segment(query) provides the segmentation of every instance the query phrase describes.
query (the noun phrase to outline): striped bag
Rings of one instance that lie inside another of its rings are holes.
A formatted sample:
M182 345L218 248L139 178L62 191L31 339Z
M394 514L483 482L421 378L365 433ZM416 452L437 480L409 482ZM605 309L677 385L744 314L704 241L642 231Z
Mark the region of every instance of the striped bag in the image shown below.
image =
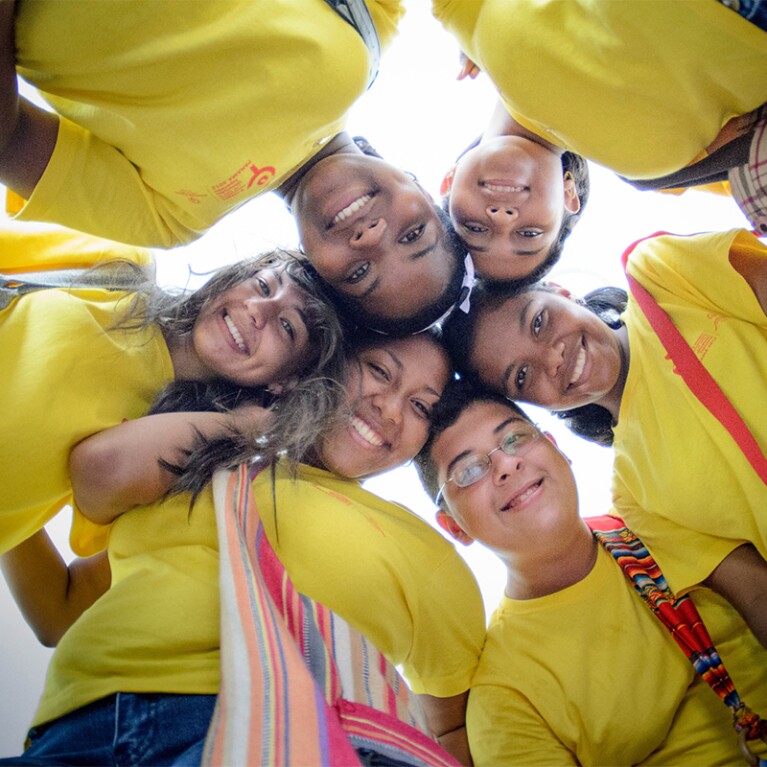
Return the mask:
M207 739L203 765L359 765L356 749L371 750L395 761L419 767L454 767L458 764L428 733L420 704L395 669L365 637L326 607L298 593L263 532L251 492L252 473L245 464L232 472L218 472L213 482L220 552L221 621L221 690Z

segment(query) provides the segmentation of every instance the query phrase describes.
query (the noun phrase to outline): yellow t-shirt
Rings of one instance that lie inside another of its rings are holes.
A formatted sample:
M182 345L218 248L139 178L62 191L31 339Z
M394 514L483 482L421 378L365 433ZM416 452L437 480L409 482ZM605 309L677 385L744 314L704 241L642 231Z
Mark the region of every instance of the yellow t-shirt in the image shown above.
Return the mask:
M331 608L361 632L394 664L401 664L414 691L449 697L467 689L477 664L485 633L483 605L476 581L451 544L419 517L362 489L357 482L339 479L324 471L303 466L295 483L278 469L276 516L272 502L271 472L265 470L254 482L254 495L267 535L299 591ZM45 722L117 691L175 693L217 693L220 682L219 643L218 549L212 495L209 489L202 493L190 515L187 495L128 512L114 521L108 542L113 585L65 634L53 656L35 723Z
M630 364L615 432L613 494L616 511L650 548L674 590L682 591L704 580L731 550L748 540L767 558L767 486L759 478L727 431L692 393L666 356L666 351L632 297L623 318L629 333ZM749 285L729 263L729 252L744 248L761 258L767 258L767 248L748 232L733 231L684 237L664 236L643 241L631 254L628 270L670 316L679 331L740 414L764 452L767 448L767 419L764 415L764 390L767 379L767 318Z
M130 0L72 0L19 3L16 25L18 74L41 90L50 104L63 118L53 156L20 216L25 219L54 221L101 236L145 246L169 247L194 240L224 215L260 193L273 189L342 129L347 111L366 88L369 53L359 34L322 0L276 0L267 4L246 0L207 2L199 0L147 3ZM404 10L401 0L369 0L368 5L383 46L392 39Z
M7 274L52 270L89 268L101 263L117 259L129 261L149 270L154 269L154 256L150 250L130 246L61 227L37 222L31 223L18 221L4 223L0 220L0 272Z
M65 633L52 656L41 701L32 724L49 721L115 692L161 692L171 694L217 694L220 686L220 648L217 533L211 492L203 492L190 513L188 495L177 496L158 504L137 508L118 517L110 528L108 551L112 574L111 587Z
M341 479L320 469L302 467L299 483L282 476L278 481L276 514L273 508L269 472L263 472L255 481L256 499L267 536L299 591L333 609L369 639L394 665L401 665L413 691L444 697L455 695L468 689L485 635L484 609L476 580L453 546L412 511L367 492L355 481Z
M721 3L708 0L433 0L434 14L458 40L462 50L490 76L512 116L524 126L553 143L576 152L630 178L654 178L677 170L698 158L730 118L750 111L767 101L767 34Z
M520 601L504 599L490 621L487 640L471 689L467 714L468 737L476 767L552 765L688 765L739 764L740 754L729 711L703 680L693 680L693 668L670 634L638 596L610 555L600 547L595 567L585 579L561 591L541 598ZM746 628L739 616L724 600L704 588L694 592L698 607L744 700L755 710L767 711L767 653Z
M155 327L137 331L111 330L134 295L95 289L81 290L48 289L19 297L0 313L0 360L4 437L0 443L0 551L8 550L34 533L72 499L67 460L72 447L87 436L131 418L142 416L159 390L173 378L173 368L163 336ZM72 548L81 554L94 553L88 540L95 527L77 515L72 536Z

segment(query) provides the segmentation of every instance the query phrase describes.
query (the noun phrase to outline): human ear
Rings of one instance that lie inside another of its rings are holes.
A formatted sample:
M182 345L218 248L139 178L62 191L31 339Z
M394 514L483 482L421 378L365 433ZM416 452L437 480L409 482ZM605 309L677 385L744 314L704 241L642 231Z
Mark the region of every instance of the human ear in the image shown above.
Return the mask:
M564 175L564 206L566 211L571 214L579 213L581 206L580 198L577 193L575 181L571 172L567 171Z
M444 530L452 537L459 542L467 546L473 543L474 539L468 535L448 513L441 509L436 512L436 520L439 526Z

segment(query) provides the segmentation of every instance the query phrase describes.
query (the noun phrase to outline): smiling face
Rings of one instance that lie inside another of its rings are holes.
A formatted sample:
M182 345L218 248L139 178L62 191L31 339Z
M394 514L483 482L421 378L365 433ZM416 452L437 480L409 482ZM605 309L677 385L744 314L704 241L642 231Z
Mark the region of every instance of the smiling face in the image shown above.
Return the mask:
M505 281L525 278L545 261L553 244L557 241L565 214L578 212L580 204L572 178L564 179L560 156L531 140L517 136L501 136L482 142L463 156L456 166L450 193L449 212L457 232L467 245L479 274L486 279Z
M557 293L532 289L506 301L500 307L484 311L478 316L471 352L471 366L487 386L513 399L557 410L567 410L590 403L598 403L607 398L620 397L625 376L624 353L620 335L582 305Z
M282 269L265 269L241 283L223 292L202 308L192 330L192 346L204 378L224 378L241 385L252 386L283 382L309 365L314 356L309 343L310 336L304 312L307 296Z
M430 410L439 398L448 380L450 370L446 354L429 336L418 335L403 339L382 341L380 345L363 349L359 355L359 366L353 366L345 386L349 408L349 417L331 431L323 441L318 452L323 466L341 477L357 479L374 475L403 464L414 457L425 443L428 435Z
M367 313L389 319L409 317L425 306L437 300L448 287L455 260L449 248L445 229L428 194L409 176L380 159L356 153L342 153L328 156L311 168L300 182L292 202L304 251L318 272L335 290L363 308Z
M440 485L449 478L457 463L471 455L483 456L490 453L491 466L487 474L476 482L466 487L459 487L453 482L446 483L443 494L450 516L441 511L439 519L441 524L460 540L476 539L497 552L529 551L547 536L557 533L562 525L578 520L577 490L569 462L550 439L543 435L529 443L518 454L510 455L496 449L503 438L511 432L529 432L530 424L513 410L496 402L478 401L466 408L454 423L443 431L433 442L431 453Z

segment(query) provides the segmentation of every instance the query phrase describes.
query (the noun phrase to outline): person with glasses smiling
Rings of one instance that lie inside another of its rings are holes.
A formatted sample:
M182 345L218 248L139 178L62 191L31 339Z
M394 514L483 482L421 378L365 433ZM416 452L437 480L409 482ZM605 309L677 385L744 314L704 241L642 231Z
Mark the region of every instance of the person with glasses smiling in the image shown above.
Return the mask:
M480 664L472 682L467 711L468 738L475 765L551 765L738 764L741 752L727 712L699 676L670 633L648 608L605 546L600 545L591 529L604 530L604 518L590 525L580 516L577 489L569 462L549 436L541 432L514 403L462 381L450 383L432 412L431 437L415 461L424 486L437 505L437 522L463 545L478 540L496 554L506 566L507 578L503 600L491 618ZM755 712L767 710L767 693L762 676L767 654L734 609L713 591L699 587L692 597L742 698Z

